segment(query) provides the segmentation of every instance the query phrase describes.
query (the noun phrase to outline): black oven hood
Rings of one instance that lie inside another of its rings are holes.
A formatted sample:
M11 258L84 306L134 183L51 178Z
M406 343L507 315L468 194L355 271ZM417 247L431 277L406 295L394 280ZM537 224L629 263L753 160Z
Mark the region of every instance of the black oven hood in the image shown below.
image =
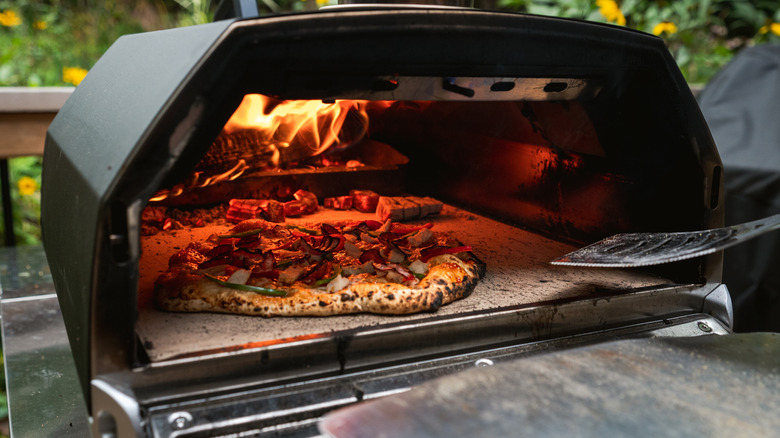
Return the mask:
M719 157L691 92L660 38L613 26L544 17L454 8L354 6L320 12L223 21L211 24L121 37L104 55L70 97L48 130L44 155L42 213L44 243L83 388L89 399L91 380L136 369L136 376L157 376L136 336L141 213L153 193L186 177L207 150L245 94L259 93L284 99L355 99L382 100L575 102L587 113L601 148L588 176L545 185L527 188L532 192L523 202L540 204L548 214L543 217L513 205L510 192L484 196L490 184L432 152L423 156L441 160L441 168L431 189L435 195L567 242L588 242L619 231L691 230L721 226L723 215ZM619 184L620 211L629 211L627 218L588 226L578 225L577 210L567 210L562 204L594 209L582 195L581 184L595 181ZM713 255L685 264L687 271L674 279L680 284L719 284L721 256ZM450 174L464 178L459 185L475 190L448 191ZM566 146L551 148L562 158L569 153ZM488 144L477 155L496 156ZM524 118L536 121L538 114L526 112Z

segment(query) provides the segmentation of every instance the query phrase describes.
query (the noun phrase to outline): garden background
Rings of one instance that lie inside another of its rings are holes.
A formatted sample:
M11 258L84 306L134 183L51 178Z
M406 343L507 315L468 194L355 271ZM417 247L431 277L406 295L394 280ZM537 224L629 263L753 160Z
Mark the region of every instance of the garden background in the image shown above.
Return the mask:
M77 86L101 55L121 35L210 22L215 4L205 0L0 0L0 86L40 87L45 86ZM666 43L688 83L702 86L743 48L753 45L780 41L780 10L777 0L621 0L475 0L475 7L483 9L506 10L603 22L628 27L660 36ZM15 234L18 244L40 244L40 185L41 157L21 157L10 160ZM262 15L314 9L327 4L335 4L337 0L258 0ZM0 418L6 415L4 397L0 393Z

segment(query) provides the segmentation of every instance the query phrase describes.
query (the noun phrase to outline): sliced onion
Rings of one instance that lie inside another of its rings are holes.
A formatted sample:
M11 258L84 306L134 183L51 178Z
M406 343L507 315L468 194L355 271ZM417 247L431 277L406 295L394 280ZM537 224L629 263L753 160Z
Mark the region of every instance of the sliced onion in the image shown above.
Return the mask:
M343 277L339 274L330 282L327 284L326 291L330 293L337 292L345 288L350 284L350 279Z
M226 282L234 284L246 284L251 275L251 271L244 269L239 269L229 276Z
M428 264L419 260L415 260L408 267L410 271L416 274L425 274L428 270Z
M344 243L344 247L345 253L349 256L354 258L359 259L362 254L362 250L360 250L357 246L352 243L348 241Z

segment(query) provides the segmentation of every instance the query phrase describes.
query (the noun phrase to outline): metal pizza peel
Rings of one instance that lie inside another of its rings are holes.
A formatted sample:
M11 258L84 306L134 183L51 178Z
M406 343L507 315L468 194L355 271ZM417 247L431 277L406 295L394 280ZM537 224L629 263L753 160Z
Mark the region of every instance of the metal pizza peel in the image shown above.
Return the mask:
M588 267L637 267L663 264L697 257L713 253L741 243L774 230L780 229L780 214L737 225L700 231L661 233L628 233L618 234L577 250L552 261L553 265Z

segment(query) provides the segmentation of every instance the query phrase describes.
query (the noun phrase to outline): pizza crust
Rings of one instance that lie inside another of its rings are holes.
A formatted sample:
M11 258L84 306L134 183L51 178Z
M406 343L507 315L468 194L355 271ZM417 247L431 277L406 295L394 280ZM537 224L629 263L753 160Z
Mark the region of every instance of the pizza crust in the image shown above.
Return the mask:
M463 260L453 255L442 255L429 260L429 273L414 286L392 283L365 282L353 283L339 291L331 293L318 289L293 287L286 297L272 297L252 292L237 290L222 286L185 267L171 269L160 277L156 284L156 297L158 306L164 310L180 312L215 312L269 317L278 316L327 316L360 313L369 313L398 315L437 310L441 306L469 295L485 272L485 265L475 258Z

